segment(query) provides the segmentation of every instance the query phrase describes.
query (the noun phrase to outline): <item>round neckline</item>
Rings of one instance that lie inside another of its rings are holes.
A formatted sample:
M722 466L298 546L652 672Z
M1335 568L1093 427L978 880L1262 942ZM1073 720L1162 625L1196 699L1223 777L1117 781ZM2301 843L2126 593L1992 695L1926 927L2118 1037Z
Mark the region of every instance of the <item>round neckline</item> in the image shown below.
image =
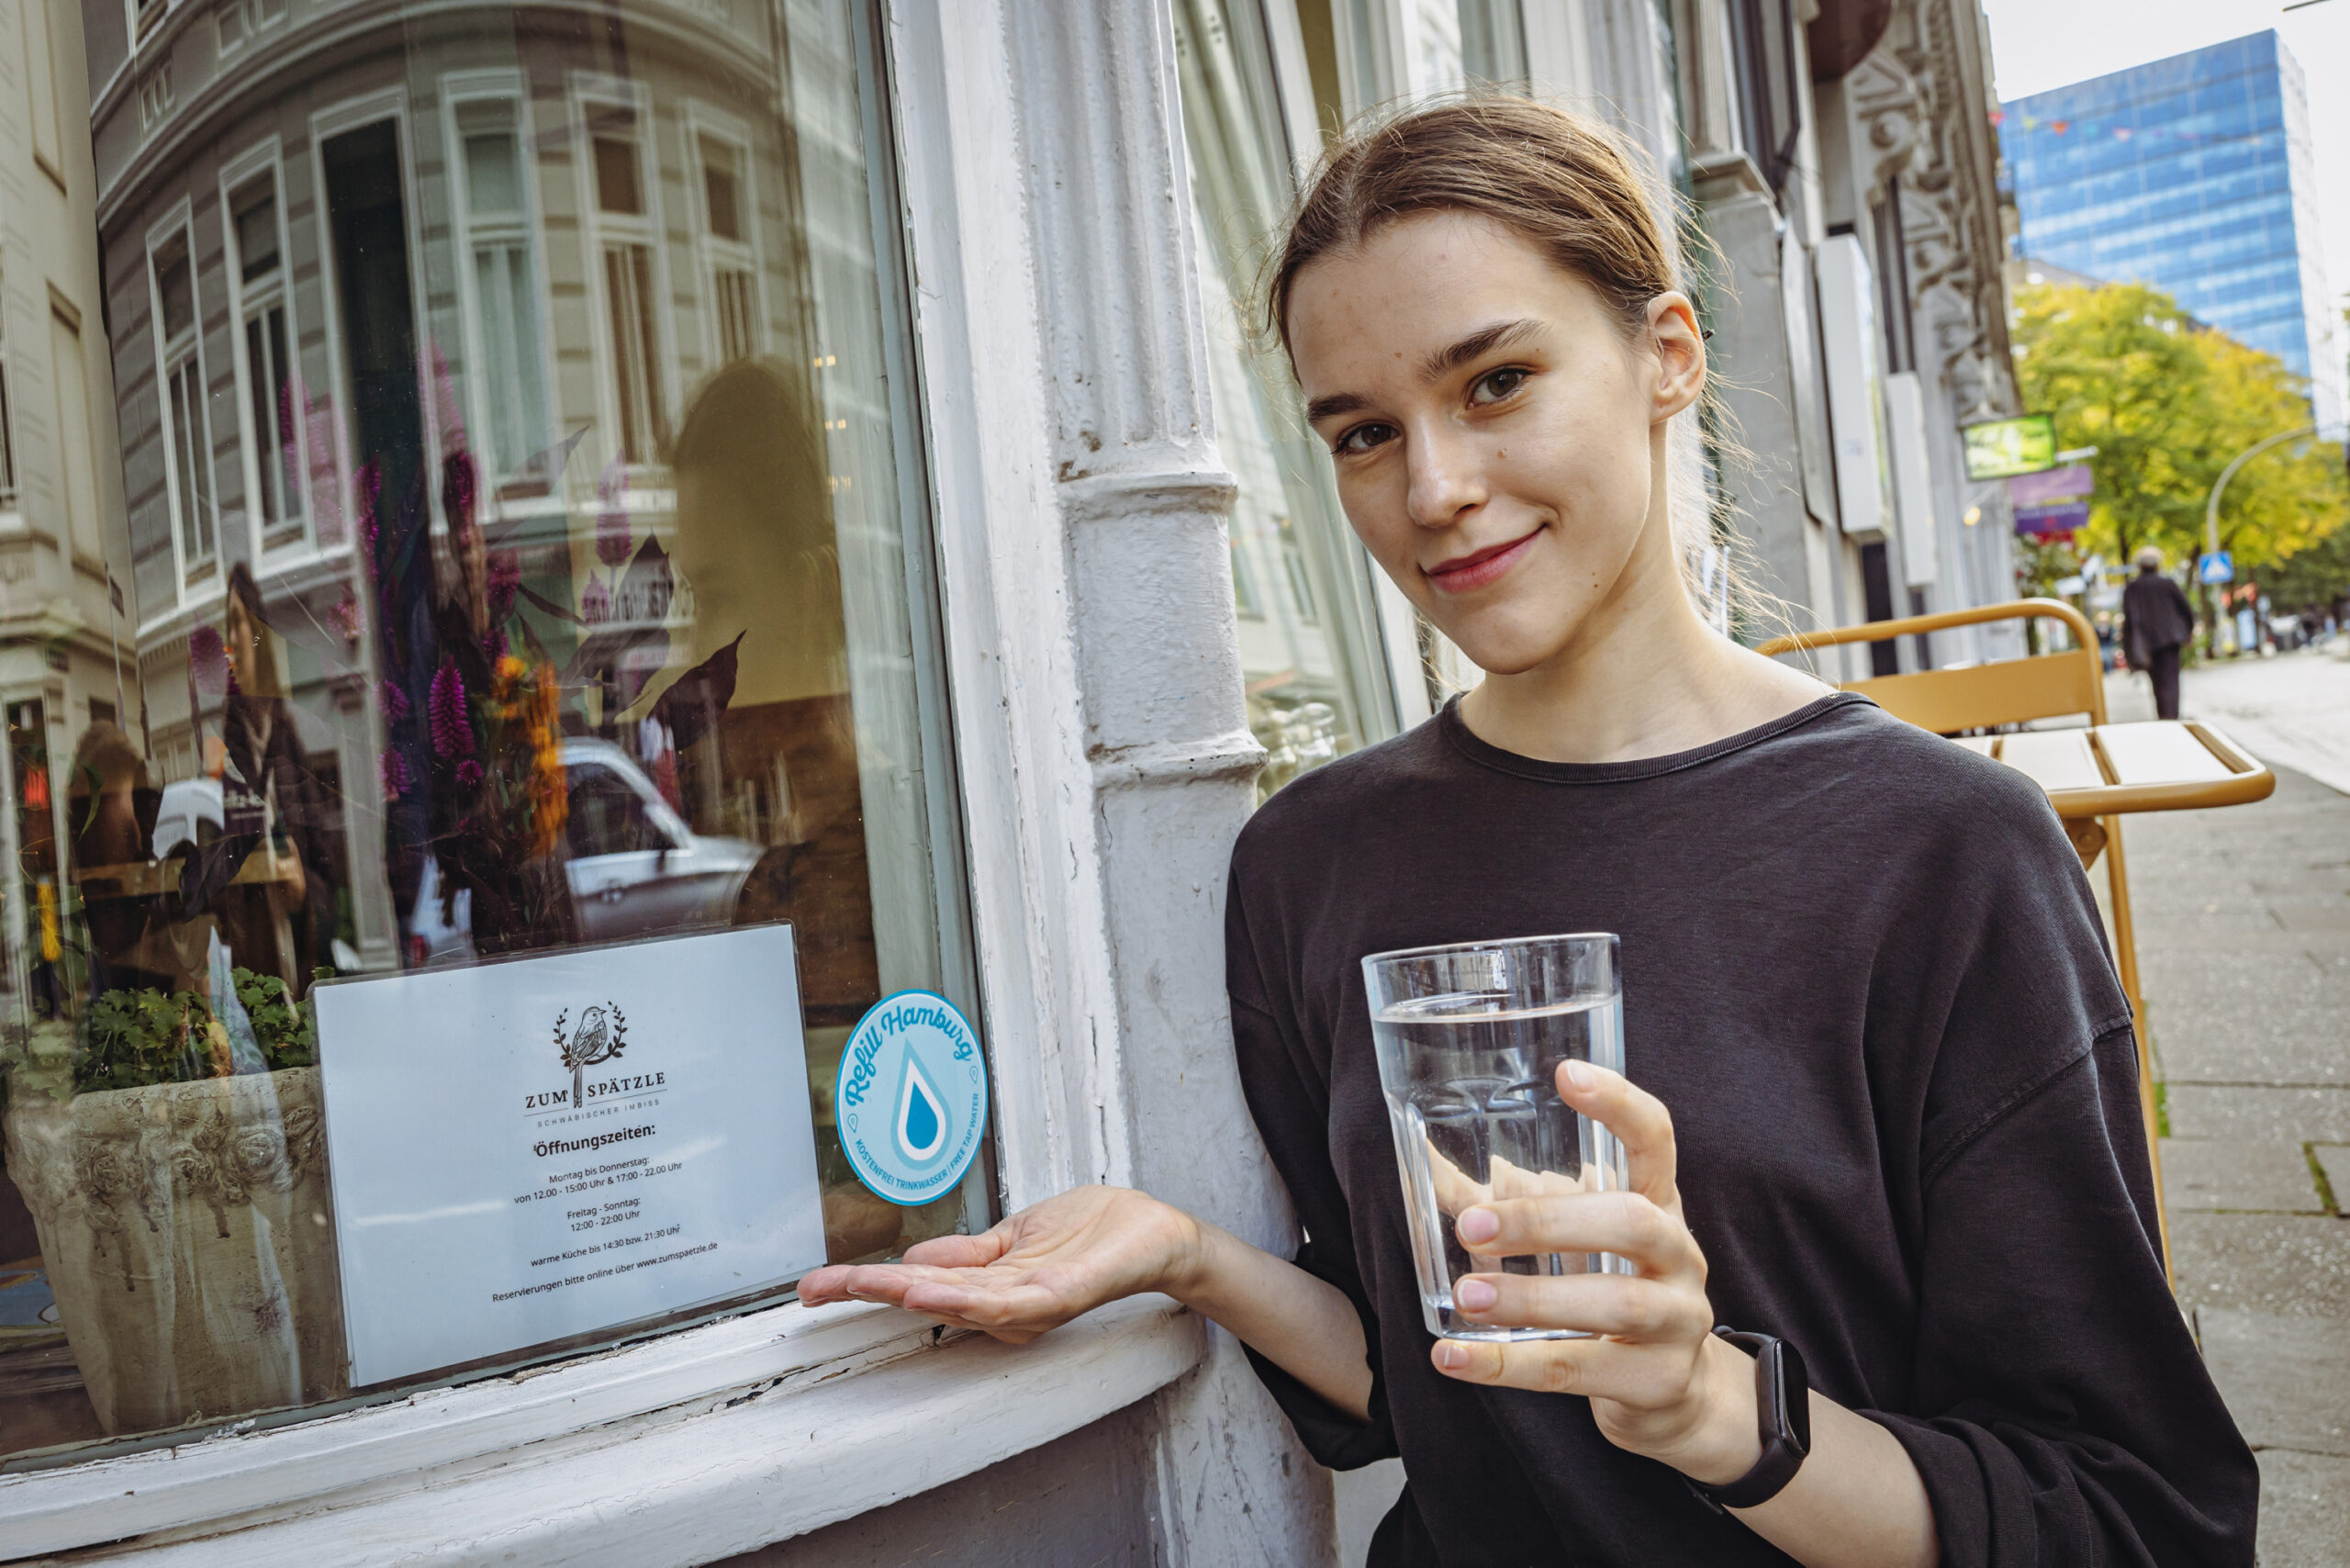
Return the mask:
M1567 784L1613 784L1648 779L1697 767L1774 738L1842 708L1874 704L1863 693L1833 690L1799 708L1754 727L1684 751L1654 756L1600 763L1553 762L1528 757L1494 745L1475 735L1459 713L1459 695L1449 700L1437 716L1440 731L1448 742L1471 762L1493 770L1541 782Z

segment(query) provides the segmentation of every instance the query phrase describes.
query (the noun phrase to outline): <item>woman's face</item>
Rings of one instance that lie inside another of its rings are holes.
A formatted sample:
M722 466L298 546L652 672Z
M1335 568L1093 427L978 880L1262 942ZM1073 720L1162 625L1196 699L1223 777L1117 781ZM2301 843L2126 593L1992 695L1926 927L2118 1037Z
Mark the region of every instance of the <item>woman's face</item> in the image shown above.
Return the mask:
M1595 291L1504 226L1479 216L1447 212L1409 218L1381 229L1360 246L1319 257L1297 274L1288 309L1292 353L1315 431L1332 450L1338 490L1352 526L1403 592L1481 667L1501 675L1528 670L1566 650L1597 610L1636 582L1678 584L1659 485L1664 421L1694 401L1703 382L1703 349L1684 299L1663 295L1650 310L1651 342L1630 344Z

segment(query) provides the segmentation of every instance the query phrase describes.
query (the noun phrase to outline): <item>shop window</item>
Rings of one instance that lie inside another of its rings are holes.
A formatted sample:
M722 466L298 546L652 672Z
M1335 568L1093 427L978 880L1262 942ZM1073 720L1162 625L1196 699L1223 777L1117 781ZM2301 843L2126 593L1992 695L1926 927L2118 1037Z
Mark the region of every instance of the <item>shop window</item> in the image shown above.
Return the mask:
M471 348L479 366L476 404L481 412L480 456L487 469L509 485L544 486L546 477L531 465L550 443L545 355L536 248L515 103L503 99L464 103L456 113L464 185L463 218L470 258Z
M1197 249L1210 342L1209 372L1220 453L1238 481L1231 524L1234 578L1249 723L1270 756L1259 786L1266 795L1311 767L1395 733L1398 709L1380 625L1371 566L1338 508L1326 454L1305 424L1294 381L1278 350L1264 344L1248 318L1267 241L1292 197L1294 167L1261 10L1240 0L1186 0L1176 11L1182 106L1201 244Z
M658 328L661 310L655 286L652 224L648 219L643 173L632 114L599 109L597 118L613 128L596 131L589 139L609 343L610 385L618 445L623 461L632 468L653 464L666 441Z
M195 279L186 241L184 235L156 255L153 270L158 350L162 367L163 419L167 446L167 487L184 578L191 583L212 575L217 567L218 518L214 495L208 415L196 319Z
M851 0L792 0L721 41L622 8L593 32L516 28L509 6L482 3L427 39L395 9L312 34L301 10L184 108L186 133L86 197L104 253L144 262L58 286L113 320L111 377L86 384L124 524L97 543L118 601L82 573L82 633L14 650L0 786L14 867L0 887L0 1072L7 1076L0 1238L37 1237L39 1258L0 1252L0 1291L45 1293L28 1322L0 1316L0 1465L44 1466L480 1378L788 1301L800 1273L991 1222L990 1132L979 1118L934 1186L886 1198L856 1173L853 1138L898 1112L912 1080L863 1086L851 1035L886 999L922 991L978 1015L927 510L907 455L911 334L891 176ZM136 140L136 103L100 102L89 134ZM327 548L286 566L260 544L307 531ZM244 489L255 539L219 532ZM221 169L219 147L267 147Z
M26 4L21 9L27 86L22 111L29 119L30 147L37 166L62 188L65 185L55 47L50 19L44 5Z
M250 508L261 528L264 547L275 548L299 540L303 532L302 415L292 353L296 337L291 330L275 175L266 172L230 194L229 205L239 286L249 461Z
M49 319L53 408L55 496L62 515L61 534L80 559L95 562L102 554L103 546L94 474L86 370L78 313L52 297Z
M703 189L704 249L711 285L718 363L727 364L756 353L759 348L756 263L744 213L745 193L739 149L726 141L705 134L698 139Z

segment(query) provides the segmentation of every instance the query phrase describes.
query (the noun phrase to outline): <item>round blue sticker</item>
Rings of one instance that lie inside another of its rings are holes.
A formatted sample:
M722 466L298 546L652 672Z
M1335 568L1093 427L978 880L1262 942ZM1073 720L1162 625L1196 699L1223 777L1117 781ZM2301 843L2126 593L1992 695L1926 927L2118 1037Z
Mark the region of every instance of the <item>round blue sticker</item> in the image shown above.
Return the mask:
M928 991L909 990L888 996L864 1014L847 1042L835 1088L835 1122L843 1149L859 1180L874 1193L893 1204L912 1207L951 1193L976 1157L984 1127L987 1088L983 1058L970 1024L950 1001Z

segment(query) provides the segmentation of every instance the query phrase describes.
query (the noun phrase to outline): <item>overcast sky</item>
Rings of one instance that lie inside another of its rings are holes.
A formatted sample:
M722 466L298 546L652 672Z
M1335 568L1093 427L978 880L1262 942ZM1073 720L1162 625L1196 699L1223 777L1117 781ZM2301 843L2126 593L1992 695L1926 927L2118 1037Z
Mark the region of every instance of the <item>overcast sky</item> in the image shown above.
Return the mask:
M2338 301L2350 288L2350 0L2328 0L2287 13L2280 0L1983 0L1991 24L1997 90L2001 99L2012 99L2273 28L2300 63L2307 81L2328 287Z

